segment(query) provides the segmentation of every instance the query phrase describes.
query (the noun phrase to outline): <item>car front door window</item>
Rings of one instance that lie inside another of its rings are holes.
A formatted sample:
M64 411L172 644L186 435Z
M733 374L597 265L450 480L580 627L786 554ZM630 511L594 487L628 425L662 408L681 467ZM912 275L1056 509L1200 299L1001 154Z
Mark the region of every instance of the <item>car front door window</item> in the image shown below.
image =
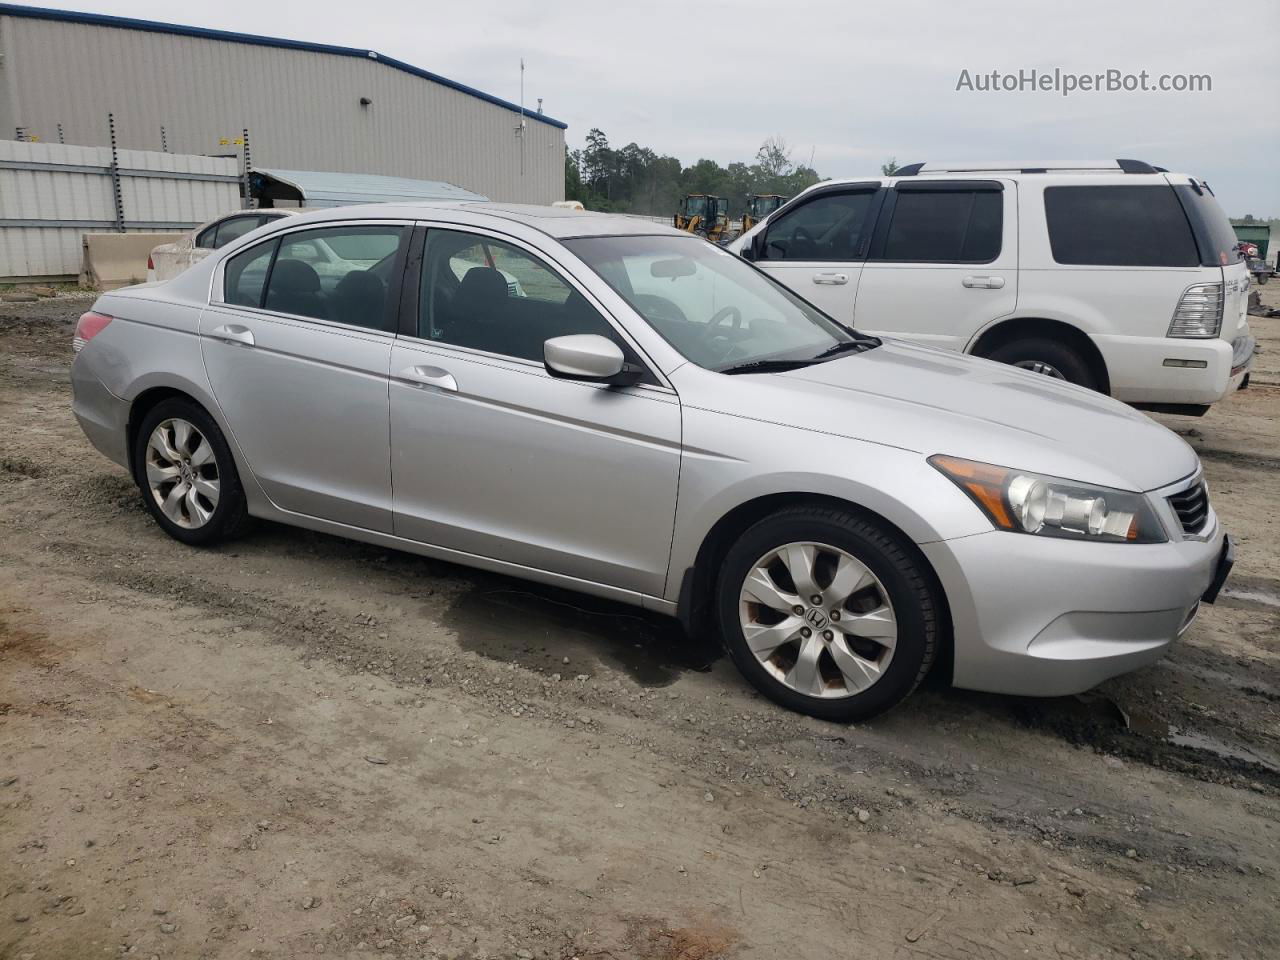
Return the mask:
M861 259L865 249L868 215L875 191L867 191L825 194L801 205L770 225L765 238L764 259L799 261L852 261Z
M609 323L578 291L540 259L514 245L499 240L451 230L429 230L424 254L418 334L423 339L541 363L546 339L573 334L599 334L628 349Z

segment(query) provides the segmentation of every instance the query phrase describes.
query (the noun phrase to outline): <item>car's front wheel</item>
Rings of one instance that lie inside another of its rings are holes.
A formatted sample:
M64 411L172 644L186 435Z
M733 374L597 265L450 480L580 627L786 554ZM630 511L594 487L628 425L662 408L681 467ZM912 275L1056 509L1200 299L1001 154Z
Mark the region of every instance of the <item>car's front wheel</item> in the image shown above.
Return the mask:
M910 694L929 670L937 651L940 607L932 585L898 537L875 522L850 511L823 507L798 507L777 512L750 527L729 550L721 569L716 600L721 631L730 655L747 679L767 696L786 707L827 720L846 722L864 719L889 709Z
M230 450L218 426L201 406L179 397L160 402L145 415L136 433L134 456L136 474L146 508L167 534L188 545L206 545L238 535L248 524L246 501Z

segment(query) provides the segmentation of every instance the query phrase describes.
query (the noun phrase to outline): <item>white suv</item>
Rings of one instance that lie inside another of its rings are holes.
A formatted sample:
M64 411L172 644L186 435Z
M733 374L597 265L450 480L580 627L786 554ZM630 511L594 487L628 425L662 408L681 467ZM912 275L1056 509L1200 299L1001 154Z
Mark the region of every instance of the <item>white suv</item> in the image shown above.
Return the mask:
M1246 382L1255 345L1246 318L1249 278L1233 230L1206 183L1136 160L1084 165L915 164L890 177L822 182L799 195L729 246L836 319L868 333L899 337L1014 364L1099 390L1140 407L1196 415Z

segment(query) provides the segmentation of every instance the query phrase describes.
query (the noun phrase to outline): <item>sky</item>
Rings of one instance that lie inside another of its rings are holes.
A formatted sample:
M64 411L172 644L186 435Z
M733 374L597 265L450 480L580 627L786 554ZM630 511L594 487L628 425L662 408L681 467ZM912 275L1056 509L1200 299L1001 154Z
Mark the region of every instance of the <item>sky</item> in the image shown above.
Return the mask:
M930 0L869 5L840 0L495 0L481 2L236 0L175 4L170 0L42 0L38 5L159 20L376 50L513 101L520 97L520 58L525 60L525 101L531 108L542 96L546 113L569 124L567 143L578 148L591 127L602 128L615 148L632 141L683 160L750 161L767 136L784 138L798 162L811 163L825 178L878 174L883 161L1009 160L1025 164L1131 157L1207 179L1230 215L1280 216L1280 10L1275 0L1239 3L1180 0L1079 0L1066 4L1023 0ZM957 86L979 87L990 73L1055 72L1085 75L1116 71L1121 75L1209 75L1211 90L1197 92L985 91Z

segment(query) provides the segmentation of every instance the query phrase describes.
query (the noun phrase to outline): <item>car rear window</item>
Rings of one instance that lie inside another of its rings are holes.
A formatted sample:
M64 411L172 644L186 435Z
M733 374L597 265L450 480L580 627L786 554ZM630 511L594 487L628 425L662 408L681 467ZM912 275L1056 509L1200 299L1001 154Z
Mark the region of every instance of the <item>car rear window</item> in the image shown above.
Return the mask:
M1240 261L1242 256L1237 246L1238 239L1225 213L1209 189L1199 185L1181 184L1173 187L1185 209L1200 249L1202 266L1223 266Z
M1185 267L1200 265L1201 259L1187 216L1173 188L1167 185L1082 185L1047 187L1043 193L1050 242L1054 260L1062 264L1112 266Z

